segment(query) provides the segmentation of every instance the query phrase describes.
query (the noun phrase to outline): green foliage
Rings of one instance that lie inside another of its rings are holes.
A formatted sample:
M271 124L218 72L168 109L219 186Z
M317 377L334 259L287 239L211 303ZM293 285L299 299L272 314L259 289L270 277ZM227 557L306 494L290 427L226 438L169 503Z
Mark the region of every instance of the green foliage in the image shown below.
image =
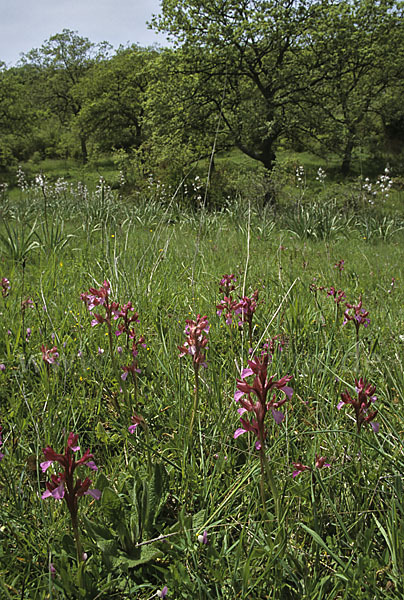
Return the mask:
M6 171L18 161L31 159L35 163L48 158L75 158L84 164L120 150L127 155L135 181L127 180L128 185L140 190L151 173L164 183L186 177L197 161L209 160L213 152L238 150L271 172L285 147L300 152L305 149L338 162L343 173L362 172L364 156L383 166L387 162L401 170L402 132L403 8L401 0L338 2L309 2L305 0L290 4L263 0L252 3L239 0L227 0L224 4L192 0L163 0L160 15L152 19L152 26L169 34L174 43L168 49L121 47L113 54L108 43L94 44L76 32L64 29L25 55L18 66L10 69L0 64L0 169ZM274 189L267 189L267 203L273 203L276 195Z
M42 107L45 112L41 118L45 119L47 111L56 116L67 131L71 131L75 134L80 150L83 162L87 161L88 156L86 132L77 118L83 105L84 78L92 66L104 58L110 47L107 43L95 45L86 38L80 37L76 32L65 29L61 32L50 37L40 48L31 50L22 59L23 67L26 79L32 90L31 101Z
M342 236L348 232L350 219L342 212L338 210L335 202L331 201L327 203L321 202L315 202L303 205L301 204L294 210L285 216L285 225L286 229L301 239L328 240Z
M0 241L3 247L4 254L10 259L16 263L24 264L30 252L31 252L39 246L38 241L34 239L36 232L35 233L36 223L31 227L23 223L10 223L5 220L3 224L5 232L0 234Z
M172 166L142 164L142 149L117 151L114 157L130 186L106 163L105 179L85 168L86 181L76 181L72 163L41 162L52 169L32 180L19 170L17 189L2 189L1 247L3 276L11 282L0 289L0 392L2 525L0 529L0 596L7 598L111 598L148 600L167 584L168 598L235 599L403 598L404 513L401 399L404 393L403 336L403 229L402 198L394 180L387 191L375 180L338 183L314 176L318 164L312 156L285 155L270 176L261 169L252 169L235 154L215 161L207 186L207 162L194 166L188 137L182 139ZM282 340L282 350L273 349L271 374L292 375L293 398L282 407L287 417L280 425L269 419L266 452L281 497L281 511L270 494L263 499L259 490L261 473L252 433L233 439L240 418L233 400L236 381L251 356L247 332L235 319L230 327L217 313L219 280L226 272L237 277L234 299L260 291L252 331L254 352L259 355L266 339ZM45 446L61 448L69 431L79 432L82 449L90 449L100 470L89 475L102 494L99 503L87 496L80 498L79 525L86 560L77 562L72 526L64 502L41 498L50 475L40 468ZM106 280L111 283L111 299L121 304L131 301L140 318L134 330L146 339L136 358L140 373L123 381L121 368L134 359L124 335L107 337L105 324L91 326L92 316L79 295ZM199 398L192 434L189 425L196 383L189 355L179 358L186 320L207 314L210 324L206 369L200 371ZM337 410L341 392L355 393L355 379L361 375L376 386L379 434L364 426L359 437L349 405ZM330 289L344 290L347 302L356 303L361 296L372 322L361 333L357 354L353 323L343 324L345 305L336 303ZM40 346L59 348L58 364L45 364ZM132 434L127 431L134 412L145 420ZM301 462L312 468L292 478L293 462ZM326 457L331 467L316 469L316 455ZM276 189L277 206L267 203L267 193ZM344 269L335 267L344 258Z
M144 106L148 82L151 77L151 70L150 65L154 59L155 51L132 46L131 48L121 48L114 56L95 65L81 82L80 87L83 105L78 118L82 128L86 130L91 139L97 142L101 151L108 151L121 148L127 150L139 147L144 140L143 125Z
M155 127L167 141L165 112L167 108L186 123L174 126L168 134L189 139L199 134L204 141L215 134L221 142L234 146L270 170L274 167L277 148L282 140L289 139L301 149L308 145L320 152L332 150L341 154L343 173L349 172L354 148L370 137L369 129L375 126L376 116L385 101L387 89L395 95L401 81L402 55L395 50L402 45L402 4L398 2L369 3L361 1L350 3L299 2L291 4L264 1L252 3L231 0L222 5L205 2L163 0L161 14L152 22L158 30L168 33L176 43L176 49L167 53L166 69L171 79L166 83L160 83L155 106Z

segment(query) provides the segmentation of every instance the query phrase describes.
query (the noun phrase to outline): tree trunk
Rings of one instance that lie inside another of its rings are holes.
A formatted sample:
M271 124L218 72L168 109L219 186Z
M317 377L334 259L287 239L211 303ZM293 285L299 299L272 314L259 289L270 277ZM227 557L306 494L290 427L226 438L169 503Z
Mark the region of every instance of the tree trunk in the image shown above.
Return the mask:
M245 154L251 158L260 162L261 162L270 175L275 167L276 155L273 149L273 146L278 136L274 137L269 137L263 140L260 145L256 148L251 149L241 143L236 143L237 147ZM267 191L265 192L263 201L265 206L266 205L276 206L276 200L274 187L271 185Z
M272 148L265 150L260 154L259 159L259 160L269 172L273 172L272 171L275 165L276 155L274 151L273 151Z
M351 165L352 157L352 152L354 147L354 143L353 136L350 135L346 144L343 158L340 171L341 171L341 174L345 176L349 174Z
M83 164L86 164L88 160L88 153L86 144L86 140L84 136L80 136L81 149L82 155L82 160Z
M270 138L263 142L262 148L262 152L260 153L259 160L264 166L270 176L274 168L276 159L276 155L273 149L274 140ZM276 206L276 196L274 187L270 179L270 184L264 195L263 203L265 207L267 205L274 207Z

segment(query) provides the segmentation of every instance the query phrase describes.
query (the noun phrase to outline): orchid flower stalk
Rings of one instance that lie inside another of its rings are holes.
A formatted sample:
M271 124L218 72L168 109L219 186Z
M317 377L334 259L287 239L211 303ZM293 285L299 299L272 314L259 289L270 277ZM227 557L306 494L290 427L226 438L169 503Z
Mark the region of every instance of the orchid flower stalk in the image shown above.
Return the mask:
M99 306L104 308L105 312L105 316L98 313L93 313L93 319L90 325L94 326L105 323L107 324L110 352L111 359L114 363L114 358L112 336L112 320L117 320L120 315L119 304L111 301L109 297L110 289L110 284L108 281L104 281L103 285L98 289L94 288L90 288L88 293L82 293L81 298L85 303L90 311Z
M225 296L229 297L231 293L235 288L235 284L237 281L236 276L233 274L229 275L225 274L222 278L219 283L219 291L225 295Z
M117 377L125 381L129 373L132 375L135 386L135 401L137 394L137 386L136 373L140 373L137 364L138 345L145 346L143 336L137 337L132 324L139 323L139 316L130 302L120 307L119 303L110 300L110 283L105 281L99 289L94 288L90 288L88 292L81 294L81 299L86 305L90 312L97 307L103 307L104 311L103 314L94 311L92 314L93 318L91 324L93 327L105 323L108 330L109 347L112 365ZM132 355L133 359L131 364L126 366L122 367L123 375L118 367L113 347L113 341L114 335L118 337L124 333L126 337L126 348L128 352L130 341L132 341ZM128 397L126 387L122 386L125 399L128 403ZM115 327L113 333L113 323L118 320L121 320Z
M189 437L192 438L194 420L199 403L199 370L201 366L207 368L206 360L204 351L208 343L207 335L210 327L206 316L202 316L198 314L196 320L186 320L186 327L184 331L187 338L183 345L177 347L180 351L180 357L187 355L191 355L192 359L195 378L195 385L194 400L189 429Z
M355 380L355 390L357 394L357 398L352 398L347 390L341 394L341 400L337 407L339 411L346 405L350 405L353 407L356 421L357 433L360 434L362 426L369 424L375 433L378 433L379 429L379 423L375 422L374 420L378 412L377 410L371 410L371 408L378 398L375 394L376 387L369 384L362 378L357 379L359 380Z
M298 476L301 472L308 471L313 472L312 467L303 464L298 462L293 462L294 469L292 476L294 478ZM331 464L325 462L327 458L320 456L316 453L315 458L315 465L314 465L316 469L321 469L325 467L331 467Z
M144 336L140 336L137 338L134 330L131 330L132 347L131 352L132 358L132 362L128 365L121 366L122 372L121 377L122 381L126 381L129 374L130 374L134 384L134 401L135 405L137 404L138 386L137 375L141 373L141 370L138 366L138 362L137 358L139 351L139 346L146 348L145 340Z
M134 323L139 323L139 315L135 310L131 302L129 302L122 306L118 314L118 318L122 319L115 333L116 336L120 336L122 333L126 334L126 347L129 351L129 341L135 339L136 335L132 325Z
M51 481L46 483L47 490L42 495L42 500L51 497L57 500L65 500L71 517L72 526L76 545L77 557L79 564L83 559L83 551L81 543L78 522L78 499L86 494L92 496L95 500L99 500L101 496L101 491L96 489L90 489L92 481L87 477L83 480L74 475L77 468L81 466L86 466L92 470L97 472L98 468L93 460L93 456L88 449L80 459L76 460L74 454L80 450L80 446L78 446L78 435L71 432L68 437L64 454L58 454L49 446L43 449L45 461L40 464L42 472L46 472L49 467L55 462L59 463L63 469L60 473L51 475Z
M340 308L346 300L346 296L345 292L341 289L338 289L333 286L331 286L327 292L327 296L334 299L335 307L335 320L336 324L339 320L340 314Z
M233 314L237 314L241 312L241 310L239 307L239 303L237 300L233 300L231 295L229 296L225 296L216 307L217 311L216 312L219 317L223 315L225 320L226 325L231 326L233 321Z
M238 414L252 413L253 416L250 421L241 416L240 421L242 426L237 429L234 434L235 439L247 432L253 432L257 439L254 445L260 454L261 474L261 494L264 507L265 505L264 480L266 478L274 500L278 518L280 517L279 492L270 469L265 451L265 442L267 435L266 422L266 416L269 412L278 425L284 420L284 414L278 410L286 401L292 397L293 390L287 385L293 377L288 375L276 380L274 375L268 376L269 355L265 353L262 357L258 357L248 361L248 367L242 371L240 379L237 379L237 389L234 396L235 401L240 404ZM254 376L253 383L247 383L246 378ZM278 392L283 392L282 396L278 398Z
M9 281L7 278L3 277L1 280L0 285L1 289L2 297L5 298L9 295L9 290L10 292L11 286Z
M253 339L252 335L253 329L252 323L254 314L257 307L258 295L258 290L255 290L251 297L244 296L239 302L235 309L236 315L239 311L241 313L241 317L239 322L239 326L242 326L245 322L248 324L249 340L250 348L254 347L253 346Z
M362 306L362 299L360 296L358 304L354 304L346 303L347 308L344 313L345 318L343 324L344 325L350 321L354 323L356 331L356 355L359 368L360 357L359 338L359 332L361 324L365 328L369 327L370 321L369 317L369 312L365 310Z

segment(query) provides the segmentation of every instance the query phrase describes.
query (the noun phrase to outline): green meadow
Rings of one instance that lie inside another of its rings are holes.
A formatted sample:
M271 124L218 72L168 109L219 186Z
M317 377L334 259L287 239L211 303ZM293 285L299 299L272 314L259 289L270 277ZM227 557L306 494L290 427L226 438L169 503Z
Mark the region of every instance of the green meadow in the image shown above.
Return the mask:
M279 186L277 205L262 203L252 176L238 197L212 208L207 185L162 191L158 181L132 193L102 180L94 184L42 175L35 179L20 172L19 186L2 191L0 332L1 458L0 598L8 599L118 598L279 599L402 598L404 549L403 434L404 260L402 198L399 182L392 180L388 191L373 180L371 191L363 178L340 184L311 176L309 182L290 168Z

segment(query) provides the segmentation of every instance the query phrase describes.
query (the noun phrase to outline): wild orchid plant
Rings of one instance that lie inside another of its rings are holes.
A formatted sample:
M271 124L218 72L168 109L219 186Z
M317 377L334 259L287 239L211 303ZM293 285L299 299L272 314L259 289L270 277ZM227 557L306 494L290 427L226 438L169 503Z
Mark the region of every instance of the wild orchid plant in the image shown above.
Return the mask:
M248 325L250 346L252 349L253 344L252 337L252 324L253 316L257 307L258 295L258 289L253 293L251 297L245 296L234 301L231 293L235 288L236 277L233 274L231 275L224 275L219 284L219 291L224 292L224 297L216 307L218 316L224 316L227 325L231 326L233 322L233 315L240 315L238 322L240 329L246 322Z
M269 361L272 361L274 355L283 351L283 349L288 345L288 339L282 334L278 334L273 337L266 340L262 347L261 356L268 354Z
M186 321L186 327L184 331L187 338L183 345L177 347L180 351L180 357L191 354L192 358L195 378L195 387L194 400L189 429L189 436L191 439L195 416L199 403L199 370L201 366L207 369L206 358L204 352L208 343L207 333L208 335L210 327L206 316L202 316L198 314L195 321L188 319Z
M156 593L156 597L164 599L167 596L168 590L167 586L165 586L160 590L159 588Z
M356 331L356 354L358 366L359 369L360 354L359 341L359 332L361 325L365 328L369 327L370 321L369 317L369 312L365 310L362 306L362 299L360 296L358 304L354 304L346 303L346 309L344 313L344 319L343 326L350 321L354 323Z
M134 307L133 307L131 302L126 303L128 304L123 305L118 313L117 318L122 319L117 328L115 334L118 338L122 334L126 334L126 346L129 351L129 341L134 339L136 335L133 327L133 323L139 323L139 316Z
M379 423L373 421L379 411L375 410L370 410L372 406L376 401L378 397L375 395L376 387L369 384L362 378L360 378L355 381L355 390L357 394L357 399L352 398L347 390L341 394L341 400L337 407L339 411L346 405L350 405L354 408L357 429L357 433L360 434L363 425L370 424L370 425L376 434L379 430Z
M59 358L59 354L58 350L56 346L48 349L43 343L40 348L41 349L43 365L45 366L46 376L44 373L44 383L47 390L49 385L50 379L50 370L52 366L58 365L57 359ZM26 337L26 341L28 341L30 336L30 329L28 328Z
M255 290L251 297L244 296L237 305L236 310L240 312L241 316L239 323L239 327L246 323L248 324L249 340L250 348L254 347L253 346L253 335L252 337L253 327L252 325L253 317L257 307L258 295L258 290Z
M42 359L43 361L47 366L49 369L49 365L57 364L56 360L59 356L59 354L56 346L51 347L53 348L48 349L45 345L41 345Z
M286 401L292 397L293 389L287 385L293 377L287 375L276 381L276 375L268 376L269 355L267 353L248 361L248 367L243 370L240 377L237 381L237 389L234 395L234 400L241 405L237 412L242 415L248 412L252 414L252 419L248 420L241 416L240 421L242 426L237 429L234 434L235 439L246 432L252 432L256 437L255 447L260 452L261 476L261 494L264 507L265 505L264 478L266 478L275 502L278 517L280 516L279 493L273 476L270 469L265 451L265 441L267 436L266 421L266 413L271 413L276 423L280 424L284 419L284 414L278 410ZM254 377L252 384L246 381L250 376ZM278 398L277 392L283 392L283 397Z
M138 361L139 347L146 348L145 340L144 336L140 336L137 338L134 330L131 330L132 347L131 348L131 362L127 365L121 366L122 372L121 377L122 381L126 381L129 374L131 375L132 380L134 384L134 401L135 405L137 404L138 384L137 375L141 373L141 370L138 365Z
M341 276L344 269L345 261L342 259L341 259L335 263L334 266L338 271L339 275L340 280L341 278Z
M328 296L333 298L336 305L338 306L345 300L346 296L345 292L343 290L334 288L332 285L327 292L327 296Z
M233 319L233 315L238 313L235 311L241 312L238 309L238 300L233 300L231 293L235 288L236 278L234 274L229 275L225 274L219 283L219 291L224 294L224 297L216 307L218 316L224 316L226 325L231 326Z
M57 500L65 500L70 514L77 552L77 557L79 564L83 559L83 552L80 537L78 522L78 499L86 494L92 496L95 500L99 500L101 496L101 491L96 489L90 489L92 482L87 476L84 480L74 476L76 469L81 466L86 466L92 470L97 472L98 468L93 460L93 456L88 449L79 460L76 460L74 454L80 450L78 443L78 435L71 432L68 437L64 454L58 454L49 446L43 449L45 461L40 464L42 472L46 472L49 467L55 462L59 463L63 469L61 473L51 475L51 481L46 483L47 490L42 495L42 500L51 497Z
M293 478L294 478L304 471L308 471L312 472L313 471L312 467L303 464L298 462L292 462L295 469L292 474ZM321 469L327 467L331 467L331 464L325 462L327 458L319 456L316 452L315 459L315 465L314 465L316 469Z
M237 281L236 276L233 274L229 275L225 274L219 283L219 291L225 295L226 296L230 296L231 292L235 289L235 284Z
M346 297L346 293L342 289L338 289L331 285L327 292L327 296L334 300L335 308L335 323L339 322L340 314L340 310L341 306L345 303Z
M216 307L217 311L216 311L218 316L224 316L226 325L231 326L233 321L233 314L239 314L240 310L237 305L239 304L237 300L233 300L231 296L225 296Z
M139 351L139 347L146 348L145 339L142 335L138 337L133 326L139 323L139 316L131 302L129 302L121 306L116 302L110 300L110 282L104 281L103 285L98 289L94 288L90 288L89 292L81 294L81 298L85 303L91 312L96 306L102 306L106 314L92 313L94 318L91 322L92 326L106 323L108 330L108 334L110 354L113 366L117 374L120 372L116 365L116 360L113 348L113 322L118 321L115 332L115 338L124 335L126 338L126 349L129 353L129 345L131 344L131 361L128 365L124 365L120 368L123 372L120 376L122 381L126 381L130 373L135 386L135 403L137 396L137 375L141 372L139 368L137 358ZM118 354L122 354L123 349L120 345L118 348ZM98 353L102 352L101 348ZM127 391L124 389L126 395Z
M93 313L93 319L90 324L94 326L105 323L107 325L111 359L114 360L113 355L112 320L117 320L119 317L119 306L116 302L112 302L109 297L110 289L110 284L108 281L104 281L103 285L98 289L94 288L90 288L88 293L81 293L80 297L90 311L99 306L104 308L105 312L105 316L98 313Z

